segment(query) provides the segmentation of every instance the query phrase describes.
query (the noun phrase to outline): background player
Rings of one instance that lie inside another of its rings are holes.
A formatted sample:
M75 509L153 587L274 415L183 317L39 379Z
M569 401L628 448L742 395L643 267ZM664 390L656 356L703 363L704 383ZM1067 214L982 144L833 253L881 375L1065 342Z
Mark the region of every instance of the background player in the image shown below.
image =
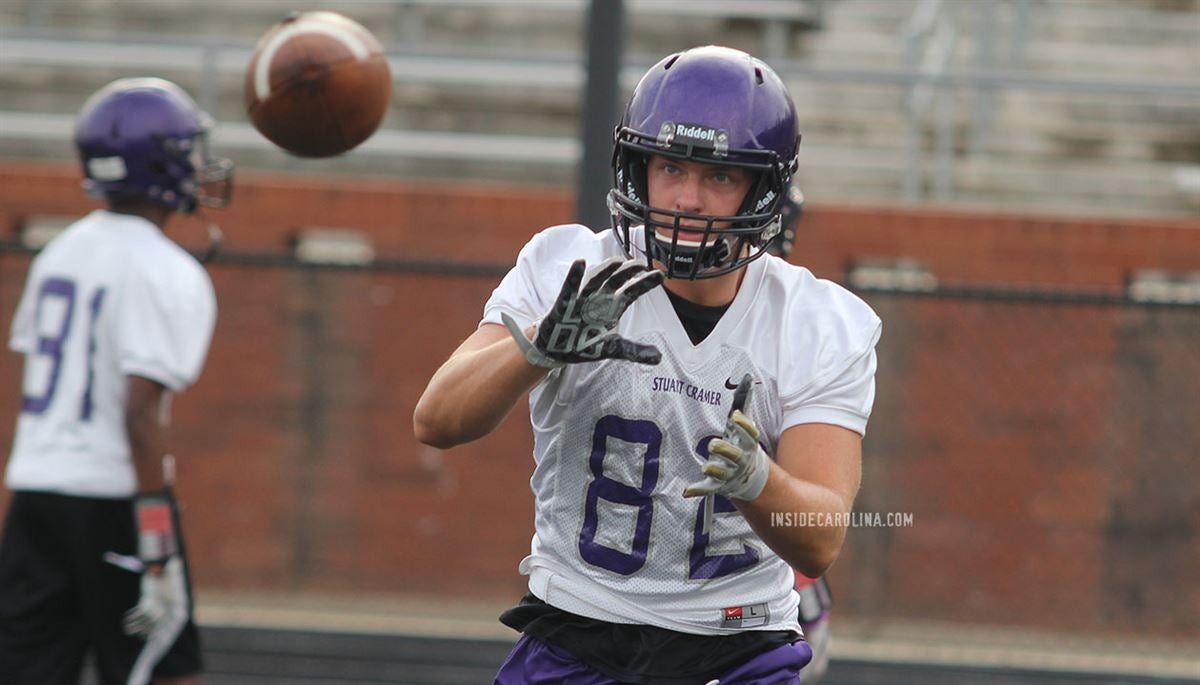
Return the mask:
M0 549L0 676L5 685L78 684L85 652L91 650L104 685L155 683L195 683L201 664L177 512L170 486L167 417L170 397L196 380L206 356L215 323L216 305L211 279L197 261L162 233L173 213L227 204L232 164L207 157L208 117L183 90L167 80L142 78L117 80L90 97L78 117L75 140L90 193L105 197L107 209L90 213L48 244L33 262L12 325L10 347L25 355L23 403L5 479L13 494Z
M782 198L794 173L799 136L793 102L770 67L740 51L711 46L670 56L650 69L634 91L618 132L612 193L614 229L597 235L579 225L549 228L533 238L487 304L482 324L434 375L413 416L417 438L444 448L487 435L527 390L534 430L536 534L520 570L530 576L530 595L501 619L524 634L497 677L497 682L662 683L671 682L793 682L811 654L799 638L798 603L791 566L817 577L835 560L845 535L844 527L790 528L771 525L771 512L847 512L852 506L861 473L861 439L873 399L878 317L855 296L775 257L760 259L779 232ZM732 389L748 374L755 385L744 411L730 411Z

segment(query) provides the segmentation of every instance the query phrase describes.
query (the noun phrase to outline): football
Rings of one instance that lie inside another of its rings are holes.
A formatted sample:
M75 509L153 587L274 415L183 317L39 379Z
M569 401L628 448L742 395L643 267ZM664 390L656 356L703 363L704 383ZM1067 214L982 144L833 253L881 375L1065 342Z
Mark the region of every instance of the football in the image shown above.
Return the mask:
M247 113L255 128L276 145L297 156L319 158L340 154L352 149L370 137L376 130L386 114L391 98L391 78L388 63L379 42L371 32L353 20L333 12L317 11L292 14L268 30L259 41L247 68L244 83L244 100Z

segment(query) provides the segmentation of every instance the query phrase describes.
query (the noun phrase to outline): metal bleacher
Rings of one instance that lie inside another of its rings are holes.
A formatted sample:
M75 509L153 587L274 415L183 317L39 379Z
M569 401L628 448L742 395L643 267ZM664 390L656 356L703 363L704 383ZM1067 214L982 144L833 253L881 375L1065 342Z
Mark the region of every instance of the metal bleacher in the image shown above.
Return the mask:
M768 58L793 89L804 131L801 181L814 201L923 202L1111 213L1194 214L1200 206L1200 190L1192 187L1200 165L1200 6L1192 0L1070 3L1066 0L980 0L971 4L933 0L765 0L743 1L627 0L626 60L621 80L626 93L657 56L692 45L717 42L745 49ZM149 72L175 79L220 121L214 143L241 166L305 172L382 174L411 178L470 178L560 185L571 180L580 155L577 132L583 79L585 0L347 0L336 7L371 28L386 46L394 81L394 104L379 133L353 153L331 160L297 160L275 149L249 126L241 106L241 80L256 37L289 9L319 9L319 2L213 0L142 3L125 0L29 0L0 3L0 156L69 159L73 115L87 94L112 78Z

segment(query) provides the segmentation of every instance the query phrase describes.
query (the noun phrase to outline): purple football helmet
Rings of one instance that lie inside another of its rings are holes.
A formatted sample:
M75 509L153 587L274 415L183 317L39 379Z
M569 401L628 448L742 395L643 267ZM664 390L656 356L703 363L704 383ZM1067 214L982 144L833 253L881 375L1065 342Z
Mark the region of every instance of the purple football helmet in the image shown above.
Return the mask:
M721 46L704 46L668 56L650 69L636 86L615 134L614 186L608 195L614 230L628 257L640 252L648 259L661 261L671 278L707 278L729 273L762 256L781 231L781 208L794 171L800 137L794 103L783 82L768 65L744 52ZM647 187L647 161L653 155L749 169L754 180L736 216L696 215L656 207L651 217ZM702 241L682 243L678 236L682 220L704 221ZM645 225L643 245L634 245L631 227Z
M109 84L92 95L83 106L76 124L75 143L83 168L85 189L91 194L115 200L147 200L188 214L198 206L225 207L229 202L233 165L229 160L210 158L206 140L213 121L183 90L172 82L156 78L122 78Z

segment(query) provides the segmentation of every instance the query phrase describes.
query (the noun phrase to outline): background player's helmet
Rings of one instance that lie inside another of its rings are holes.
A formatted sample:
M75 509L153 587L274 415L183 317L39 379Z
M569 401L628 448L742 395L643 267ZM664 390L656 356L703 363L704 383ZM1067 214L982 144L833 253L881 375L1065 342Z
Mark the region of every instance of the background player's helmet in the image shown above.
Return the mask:
M771 254L787 259L794 247L796 235L796 229L804 210L804 196L794 179L784 197L784 201L781 208L781 230L779 236L768 244L767 251Z
M728 273L761 256L780 233L782 199L796 168L796 154L800 139L794 103L782 81L768 65L746 53L726 47L706 46L671 55L650 69L636 87L615 134L614 185L608 200L615 232L629 257L638 252L664 263L670 277L705 278ZM755 179L736 216L694 215L680 212L656 210L651 218L647 192L646 171L650 154L749 169ZM704 237L698 246L684 246L678 240L679 224L684 219L704 221ZM643 246L632 245L631 226L645 225ZM728 222L727 227L717 228L714 223Z
M180 87L166 80L154 78L124 78L112 82L91 96L84 105L76 122L75 143L86 179L84 185L89 193L115 200L147 201L185 212L191 212L199 205L222 207L228 203L233 165L229 160L210 158L206 139L213 120Z

